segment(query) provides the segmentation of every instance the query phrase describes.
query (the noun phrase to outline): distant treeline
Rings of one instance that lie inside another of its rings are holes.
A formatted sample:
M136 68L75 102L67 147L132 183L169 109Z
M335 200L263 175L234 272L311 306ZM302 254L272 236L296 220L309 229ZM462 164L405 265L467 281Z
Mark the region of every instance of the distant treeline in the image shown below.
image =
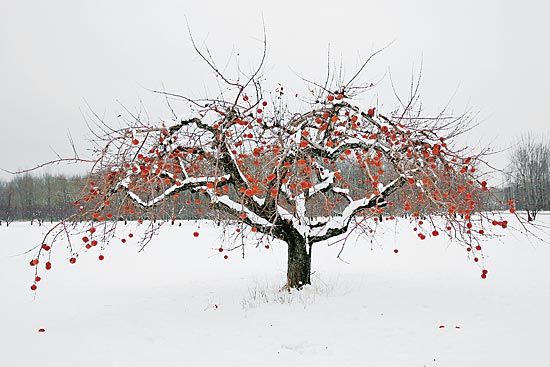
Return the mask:
M66 218L78 212L79 206L74 203L81 200L89 188L89 178L85 176L70 176L45 174L40 176L28 174L14 176L11 181L0 181L0 225L9 225L12 221L51 222ZM203 218L220 219L208 210L208 204L199 200L197 194L182 193L177 199L172 200L171 205L158 207L154 218L146 219L194 219ZM142 217L138 214L124 213L124 217L118 215L117 220L134 220Z
M18 220L43 221L47 220L52 221L65 217L75 212L75 210L72 204L76 196L82 189L85 183L85 178L76 176L74 177L68 177L60 175L45 174L39 177L28 174L15 176L10 182L0 181L0 220L4 223L9 225L10 222Z
M78 212L78 207L73 204L82 199L89 187L88 178L84 176L70 176L45 174L40 176L26 174L15 176L11 181L0 181L0 225L7 225L14 221L51 222L66 218ZM200 200L201 195L182 192L178 197L173 199L170 204L157 208L153 218L142 218L139 212L116 214L116 220L155 219L197 219L201 218L222 219L224 214L209 210L209 204ZM516 207L521 210L529 209L529 201L524 199L525 192L529 191L509 183L505 189L491 189L492 194L487 203L487 210L508 210L507 200L511 198L516 199ZM400 215L399 209L391 210L387 213ZM539 205L540 210L550 210L548 205ZM350 176L354 176L357 172L345 172Z

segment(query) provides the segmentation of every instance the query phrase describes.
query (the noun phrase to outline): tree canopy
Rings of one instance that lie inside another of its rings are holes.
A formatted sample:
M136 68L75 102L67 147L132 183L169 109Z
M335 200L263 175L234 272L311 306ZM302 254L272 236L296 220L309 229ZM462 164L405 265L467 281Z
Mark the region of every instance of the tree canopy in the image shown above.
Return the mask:
M178 98L187 105L187 115L163 121L151 121L132 115L128 126L116 130L101 120L95 133L99 148L90 174L88 190L75 204L80 210L74 216L52 228L39 248L35 261L46 254L62 236L69 238L72 233L65 223L86 220L88 225L80 246L72 247L71 262L75 262L78 255L101 242L103 251L113 238L118 218L133 218L150 228L141 240L144 247L166 219L158 217L159 210L176 213L181 204L180 195L192 193L194 204L203 203L197 211L210 213L213 219L240 223L249 231L269 239L280 239L288 245L287 287L296 289L310 282L312 247L318 243L337 242L344 244L350 230L360 231L367 236L374 236L376 221L406 216L419 224L416 235L421 239L444 234L466 248L476 263L483 259L480 243L490 225L507 228L507 221L486 211L490 191L487 182L479 178L476 168L484 152L469 154L455 144L455 138L470 127L468 116L422 116L417 106L417 90L396 110L383 113L375 106L362 106L356 102L359 93L369 93L371 85L357 84L358 77L370 57L348 81L328 78L325 83L309 82L311 98L306 100L295 95L296 109L290 109L283 85L271 90L263 88L262 63L248 78L233 80L225 76L206 55L196 48L223 86L220 96L199 100L164 92L165 97Z

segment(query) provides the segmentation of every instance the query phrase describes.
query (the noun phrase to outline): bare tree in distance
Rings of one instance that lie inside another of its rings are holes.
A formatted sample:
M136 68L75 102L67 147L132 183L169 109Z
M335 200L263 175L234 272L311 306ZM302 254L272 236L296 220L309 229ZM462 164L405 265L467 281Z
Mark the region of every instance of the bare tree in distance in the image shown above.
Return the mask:
M538 212L542 210L550 210L550 144L547 138L543 137L535 137L533 134L529 133L520 137L512 150L510 157L510 165L509 186L511 191L510 196L516 199L516 207L526 211L528 221L532 221L536 219Z
M128 126L116 130L99 117L95 124L96 153L88 184L75 206L79 209L75 215L54 225L37 248L31 264L38 270L44 259L46 270L51 269L50 252L61 242L68 240L71 264L98 245L101 260L113 241L119 218L136 219L137 225L147 226L140 243L145 247L162 225L171 220L159 217L159 212L175 213L179 195L192 194L186 205L203 203L211 217L239 226L232 238L260 238L268 243L274 239L284 242L288 247L287 288L298 288L311 283L311 257L315 246L328 243L344 245L350 233L356 231L367 237L376 236L377 223L384 218L391 221L404 214L417 223L415 235L419 238L446 236L465 248L485 279L481 241L489 235L491 227L507 228L508 221L485 211L489 185L478 174L475 167L483 158L484 151L472 154L454 145L454 138L472 127L468 116L422 116L418 106L418 84L412 84L410 96L394 111L383 113L374 106L361 107L354 102L359 94L370 92L372 84L359 82L359 76L376 52L348 79L329 70L325 80L308 82L311 98L288 96L282 84L272 89L264 86L265 38L263 53L257 67L246 76L240 69L236 78L231 78L216 65L208 50L200 49L191 37L195 50L216 76L221 91L218 96L199 100L168 92L158 92L171 100L183 101L187 110L187 116L178 117L169 103L173 118L165 121L150 121L138 115L128 115ZM242 248L247 241L235 241L218 251L225 252ZM83 237L76 242L69 240L77 234ZM290 110L289 100L300 108ZM88 223L83 231L81 222Z
M15 187L14 183L10 182L11 183L0 182L0 226L3 220L8 227L12 221L13 222L16 216L15 211L15 206L17 191Z

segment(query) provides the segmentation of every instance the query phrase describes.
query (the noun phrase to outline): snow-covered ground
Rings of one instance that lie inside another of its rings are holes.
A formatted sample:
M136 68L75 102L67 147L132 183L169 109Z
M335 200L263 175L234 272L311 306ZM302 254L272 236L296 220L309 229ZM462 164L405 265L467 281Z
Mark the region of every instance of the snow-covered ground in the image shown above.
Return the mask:
M550 366L546 339L550 326L550 245L532 241L513 233L485 244L485 265L489 271L487 279L480 279L481 269L468 257L464 248L447 244L443 237L419 241L408 222L388 225L378 242L349 240L343 256L347 264L335 258L340 247L317 246L313 251L314 286L291 294L277 291L284 282L286 253L285 244L273 243L268 250L262 246L249 248L244 259L234 250L226 260L217 249L222 241L219 229L210 223L184 222L182 226L167 226L142 253L138 253L135 240L113 245L104 254L106 260L98 261L96 248L80 256L76 264L69 264L67 252L56 249L52 270L45 274L36 294L30 290L34 270L28 265L31 255L20 254L40 242L44 228L22 222L0 227L0 366L285 366ZM542 222L550 223L550 216L540 215Z

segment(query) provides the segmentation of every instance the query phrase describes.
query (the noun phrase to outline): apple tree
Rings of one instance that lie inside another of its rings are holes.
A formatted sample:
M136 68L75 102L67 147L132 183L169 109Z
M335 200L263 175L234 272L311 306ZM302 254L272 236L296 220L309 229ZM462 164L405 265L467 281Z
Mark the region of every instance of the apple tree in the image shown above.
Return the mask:
M357 231L366 236L375 236L376 221L405 217L419 224L415 235L422 239L428 236L447 236L466 248L474 262L482 262L481 240L491 225L505 228L508 222L485 211L489 191L487 182L480 179L476 170L481 154L468 154L456 145L455 138L470 127L468 116L430 118L421 116L415 107L416 93L400 109L386 113L373 106L364 106L357 102L359 93L369 93L371 85L358 85L356 81L368 60L350 80L331 83L311 83L311 99L287 97L283 85L269 90L261 74L263 63L243 81L230 79L196 48L224 87L223 93L211 99L198 100L163 92L166 97L182 99L188 107L188 115L161 121L148 121L133 115L127 126L116 130L103 123L96 135L99 148L89 175L89 185L75 204L78 209L74 215L51 228L31 261L33 267L43 263L50 270L49 254L56 244L86 223L82 242L70 246L73 264L80 253L97 245L106 250L121 219L132 219L149 228L141 240L144 247L163 224L172 220L173 208L198 203L200 214L228 222L238 223L266 240L278 239L288 246L287 288L298 288L311 283L311 259L315 245L338 242L344 243L350 232ZM290 109L289 98L297 108ZM187 202L182 202L181 195L187 195Z

